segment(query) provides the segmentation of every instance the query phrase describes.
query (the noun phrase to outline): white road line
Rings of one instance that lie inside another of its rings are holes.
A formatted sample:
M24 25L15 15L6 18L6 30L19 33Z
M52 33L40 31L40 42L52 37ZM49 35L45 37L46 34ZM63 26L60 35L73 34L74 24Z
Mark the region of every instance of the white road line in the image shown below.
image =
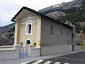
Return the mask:
M32 62L30 61L28 62L24 62L20 64L26 64Z
M48 61L43 64L49 64L53 61Z
M60 64L60 62L56 62L53 64Z
M69 63L63 63L66 64L71 64Z
M42 62L43 61L45 60L39 60L31 64L38 64Z

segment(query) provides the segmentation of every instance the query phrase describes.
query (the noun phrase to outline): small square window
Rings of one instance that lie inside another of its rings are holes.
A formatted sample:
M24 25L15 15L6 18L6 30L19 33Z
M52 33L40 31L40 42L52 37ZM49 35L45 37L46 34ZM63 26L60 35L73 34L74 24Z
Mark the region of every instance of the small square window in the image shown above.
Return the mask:
M55 33L54 32L54 26L52 24L51 29L51 34Z

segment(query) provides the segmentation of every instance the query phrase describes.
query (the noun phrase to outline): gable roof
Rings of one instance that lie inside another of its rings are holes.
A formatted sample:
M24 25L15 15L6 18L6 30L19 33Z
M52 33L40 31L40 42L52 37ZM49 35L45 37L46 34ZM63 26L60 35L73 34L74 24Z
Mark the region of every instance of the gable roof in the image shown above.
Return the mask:
M56 21L58 23L70 28L74 28L73 27L65 24L59 21L47 16L41 13L39 13L39 12L32 9L28 8L24 6L25 7L22 7L18 13L13 17L11 21L15 22L17 22L13 20L20 14L23 9L24 11L24 9L32 12L40 16L42 16L54 21Z

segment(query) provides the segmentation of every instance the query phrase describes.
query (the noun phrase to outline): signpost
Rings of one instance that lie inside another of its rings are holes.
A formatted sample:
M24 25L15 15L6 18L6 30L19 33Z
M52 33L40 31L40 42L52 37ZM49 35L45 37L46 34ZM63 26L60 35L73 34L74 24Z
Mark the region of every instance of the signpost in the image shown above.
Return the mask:
M40 57L41 55L41 45L44 44L40 41L42 40L38 41L40 42L39 46L40 44Z

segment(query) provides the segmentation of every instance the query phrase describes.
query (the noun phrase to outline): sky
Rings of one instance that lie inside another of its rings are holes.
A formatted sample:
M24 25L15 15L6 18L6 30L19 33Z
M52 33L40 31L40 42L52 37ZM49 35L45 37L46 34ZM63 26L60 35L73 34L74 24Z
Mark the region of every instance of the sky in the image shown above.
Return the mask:
M1 0L0 3L0 27L6 26L7 25L13 23L12 21L11 23L11 19L15 16L13 15L17 15L15 14L24 6L28 7L29 8L33 9L37 11L44 8L48 7L52 5L59 4L63 2L68 2L73 0Z

